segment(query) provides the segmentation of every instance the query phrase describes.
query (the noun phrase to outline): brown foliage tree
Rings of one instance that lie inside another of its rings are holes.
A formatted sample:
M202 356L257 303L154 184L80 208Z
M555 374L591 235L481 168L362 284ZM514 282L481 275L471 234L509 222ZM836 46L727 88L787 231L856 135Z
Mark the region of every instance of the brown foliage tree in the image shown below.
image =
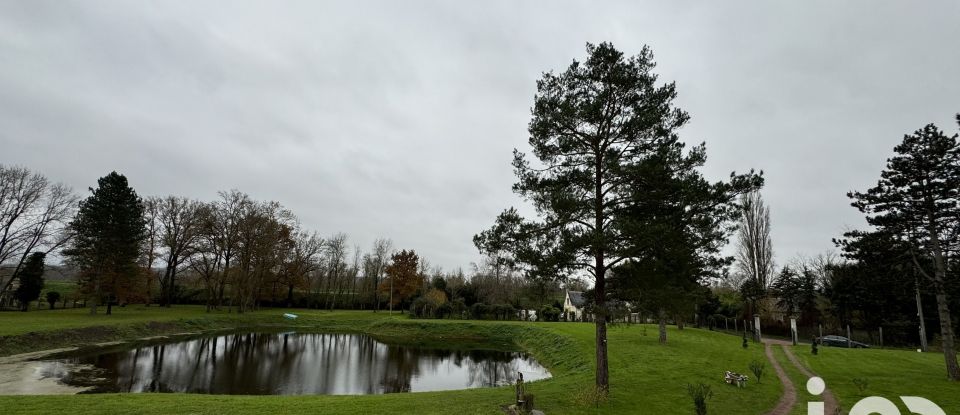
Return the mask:
M411 297L423 284L423 279L419 269L419 258L414 250L402 250L391 256L391 264L386 267L386 278L381 282L380 291L388 293L391 308L391 312L394 305L398 305Z

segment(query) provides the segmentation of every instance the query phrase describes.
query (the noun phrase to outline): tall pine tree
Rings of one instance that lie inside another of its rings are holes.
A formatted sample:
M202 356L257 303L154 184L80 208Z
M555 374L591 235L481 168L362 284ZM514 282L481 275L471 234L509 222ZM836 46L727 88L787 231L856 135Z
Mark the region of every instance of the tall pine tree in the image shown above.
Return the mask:
M98 180L98 188L90 190L92 195L82 202L76 217L70 225L73 236L71 247L64 252L80 269L85 287L92 297L91 314L96 314L99 301L107 299L107 314L111 313L113 301L118 299L123 290L128 289L138 272L137 262L146 233L143 204L141 199L129 185L126 177L114 171Z
M902 143L893 148L896 154L889 159L877 185L864 192L851 192L847 195L853 200L852 205L865 214L869 224L881 231L897 235L907 242L917 271L930 282L935 292L940 323L942 345L948 378L952 380L960 380L960 367L957 360L954 334L947 295L948 253L960 244L960 172L960 148L957 135L948 136L932 123L911 134L905 135ZM931 258L930 265L922 258Z
M706 163L706 150L703 143L687 151L675 133L650 141L650 151L628 169L623 180L629 180L633 201L620 212L617 220L622 236L622 247L630 259L614 269L609 288L613 297L637 305L658 316L661 344L666 342L665 320L672 315L681 326L684 316L693 314L697 304L704 299L704 282L724 276L733 258L722 255L721 250L726 245L736 219L743 213L737 197L762 186L762 177L752 174L733 176L730 182L709 182L696 170Z
M603 392L608 391L607 324L606 306L608 270L638 255L637 246L629 240L637 222L629 218L644 195L634 190L645 172L640 163L668 146L680 145L675 132L688 121L688 114L672 105L677 92L673 83L658 85L652 51L645 47L637 56L626 57L607 42L597 45L587 44L588 59L583 62L574 61L562 74L546 73L539 82L529 127L529 141L536 163L532 163L518 150L514 151L514 168L519 180L512 189L533 204L541 221L527 222L511 209L500 215L495 226L475 237L475 244L480 248L499 247L511 249L517 262L528 266L528 273L558 276L567 272L589 274L594 280L593 298L596 328L596 387ZM504 239L503 243L490 241L497 238Z

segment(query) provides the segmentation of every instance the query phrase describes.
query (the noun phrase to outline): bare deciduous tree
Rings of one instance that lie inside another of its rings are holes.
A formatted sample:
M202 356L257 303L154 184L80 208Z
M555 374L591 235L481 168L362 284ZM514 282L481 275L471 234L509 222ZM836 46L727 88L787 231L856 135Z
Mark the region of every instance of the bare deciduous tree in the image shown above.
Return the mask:
M182 197L169 196L160 200L158 208L161 233L160 243L163 250L163 258L166 266L161 284L161 305L167 307L174 301L176 277L179 268L184 265L195 251L198 241L202 234L203 203Z
M294 232L292 249L287 254L280 279L287 288L287 297L286 302L288 307L293 306L293 296L295 287L309 287L309 276L319 268L320 262L319 258L323 251L324 240L315 233L298 230Z
M231 262L236 255L237 249L239 227L243 215L250 207L252 203L248 195L237 190L233 189L227 192L223 191L219 192L220 200L214 202L212 230L212 240L222 254L223 264L222 272L218 276L216 291L216 304L218 308L223 305L226 286L230 282Z
M393 250L392 240L381 237L374 242L373 251L370 258L369 277L372 278L372 285L369 286L372 289L374 298L374 312L379 311L381 303L380 293L377 288L382 280L391 255Z
M160 233L159 210L161 199L157 197L148 197L143 200L146 235L142 252L143 258L141 259L144 268L146 297L145 302L148 307L153 299L153 282L154 278L161 280L163 276L155 272L153 268L158 256L158 250L161 236Z
M346 262L346 258L348 254L347 235L343 233L337 233L326 241L326 260L327 268L326 299L327 309L332 310L343 289L342 285L347 271L348 266Z
M362 259L361 249L359 245L354 245L354 259L352 264L348 271L348 275L350 300L349 304L351 308L356 307L357 302L359 299L359 295L357 288L358 281L363 264Z
M831 273L833 268L839 261L835 252L824 252L811 257L800 255L790 261L789 266L795 270L809 269L815 277L815 283L817 288L824 288L829 282Z
M215 203L201 205L198 212L199 234L195 241L193 252L186 261L190 269L194 271L203 283L203 287L206 294L206 311L209 312L214 308L219 277L222 272L223 247L217 241Z
M13 273L5 280L0 276L0 299L7 293L29 255L33 252L49 253L63 246L69 240L69 234L65 231L68 223L75 213L78 199L69 187L62 184L52 184L42 175L21 167L7 167L0 164L0 264L13 264Z
M292 213L275 202L254 202L246 205L238 223L237 232L237 260L236 271L232 276L234 294L230 300L237 302L239 313L258 307L262 291L268 281L275 281L276 272L282 264L285 254L293 246L292 235L296 220Z

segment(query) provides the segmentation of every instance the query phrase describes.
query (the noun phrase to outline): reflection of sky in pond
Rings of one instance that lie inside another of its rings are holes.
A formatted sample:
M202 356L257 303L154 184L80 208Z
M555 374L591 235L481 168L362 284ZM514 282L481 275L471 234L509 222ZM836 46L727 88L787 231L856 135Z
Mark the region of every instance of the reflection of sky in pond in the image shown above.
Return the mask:
M548 378L550 374L534 360L523 353L482 350L443 350L381 344L369 336L352 334L268 333L251 333L195 339L171 344L142 347L130 350L70 358L65 362L92 365L98 369L96 376L106 379L96 383L98 392L183 392L227 394L370 394L463 389L504 385L514 383L518 372L522 372L526 381ZM64 376L64 382L74 384L91 384L90 376Z

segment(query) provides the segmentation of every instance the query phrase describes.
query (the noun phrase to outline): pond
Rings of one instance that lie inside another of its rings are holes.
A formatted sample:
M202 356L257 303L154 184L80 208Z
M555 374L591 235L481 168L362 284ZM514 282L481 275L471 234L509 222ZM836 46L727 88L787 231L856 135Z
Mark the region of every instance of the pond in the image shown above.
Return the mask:
M174 343L137 347L128 350L95 352L41 362L40 376L58 379L63 384L87 388L85 392L171 392L264 395L301 395L316 394L349 395L450 390L499 386L515 383L519 371L526 381L548 378L551 374L530 356L520 352L442 349L386 344L365 335L354 334L284 333L244 333L192 339Z

